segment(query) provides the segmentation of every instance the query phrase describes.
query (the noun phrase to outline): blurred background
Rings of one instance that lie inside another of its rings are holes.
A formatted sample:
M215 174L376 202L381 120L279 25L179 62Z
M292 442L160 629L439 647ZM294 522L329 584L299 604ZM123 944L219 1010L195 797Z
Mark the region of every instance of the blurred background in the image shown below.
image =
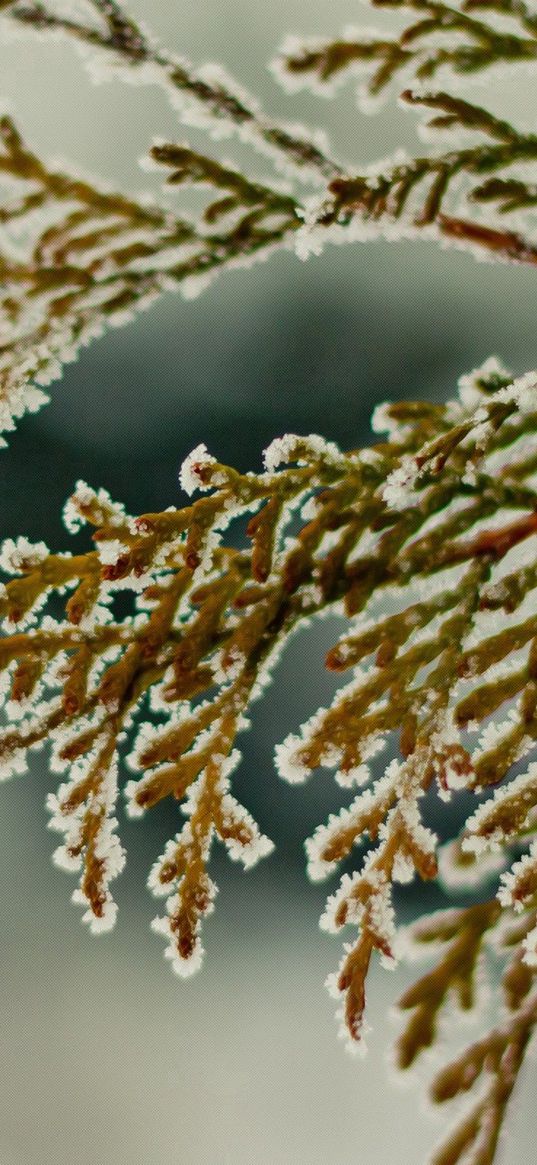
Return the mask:
M0 792L1 947L0 1165L392 1165L418 1165L449 1122L452 1113L430 1114L407 1088L396 1088L385 1063L396 1028L387 1013L412 973L375 971L370 981L370 1054L365 1063L344 1054L323 980L339 963L341 944L316 928L328 888L306 883L302 840L346 798L327 775L317 775L307 787L291 789L277 778L272 761L274 744L331 697L333 683L322 671L323 654L339 633L327 620L294 639L246 737L235 790L276 843L276 853L246 876L215 852L213 874L220 887L215 914L205 925L206 966L193 981L177 981L162 959L161 940L148 931L156 907L144 887L148 868L181 822L173 808L161 807L142 822L120 822L129 862L116 888L121 911L113 934L93 940L69 903L70 879L49 861L57 839L46 831L44 801L53 783L44 760ZM225 273L195 302L167 296L132 324L94 343L52 388L50 406L22 421L0 459L2 536L28 535L60 550L69 548L60 508L78 478L104 486L133 513L157 510L180 502L177 475L182 458L201 440L221 460L245 470L260 468L262 447L283 431L318 432L348 448L370 440L369 417L376 402L395 397L443 399L453 392L455 379L494 352L518 373L536 364L534 272L528 269L478 262L460 251L447 253L423 242L330 248L305 264L286 252L248 270ZM415 146L414 117L391 104L372 119L358 112L351 83L331 103L304 93L286 97L266 67L286 33L331 34L362 17L353 0L208 0L196 5L170 0L132 0L131 12L147 21L167 46L197 63L216 59L261 99L271 114L327 129L335 155L355 164L386 156L398 145ZM30 144L42 155L65 159L127 191L158 190L157 179L137 167L155 136L207 146L206 139L183 128L159 90L112 83L93 87L72 44L25 35L0 44L0 100L7 100ZM504 1161L513 1165L531 1158L530 1080L526 1077L513 1109ZM445 904L442 893L410 888L400 903L403 921L412 917L418 903ZM494 96L527 111L525 87L506 79ZM241 163L247 155L231 141L208 149ZM457 826L444 808L430 815L447 838ZM269 175L270 163L254 155L250 173Z

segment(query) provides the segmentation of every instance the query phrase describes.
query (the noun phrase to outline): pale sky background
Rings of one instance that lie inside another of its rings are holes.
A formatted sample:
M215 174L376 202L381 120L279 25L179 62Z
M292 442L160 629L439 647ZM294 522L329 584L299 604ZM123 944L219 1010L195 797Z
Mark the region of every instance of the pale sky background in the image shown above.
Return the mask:
M121 918L112 936L91 939L69 899L73 882L49 861L57 838L46 831L45 794L53 785L41 756L32 773L0 789L1 962L0 1165L295 1165L420 1165L452 1113L432 1118L418 1104L416 1091L394 1087L384 1061L396 1028L386 1015L410 974L373 973L370 991L370 1057L365 1063L345 1055L322 981L338 964L341 945L316 927L327 888L307 884L301 842L344 798L325 774L301 790L285 787L272 770L272 746L331 696L332 682L322 671L322 658L338 629L324 624L295 640L265 701L257 705L236 788L278 846L275 856L248 875L216 856L215 877L222 890L205 929L206 965L194 981L175 980L148 923L158 910L144 887L148 868L178 824L173 808L121 826L128 848L128 865L117 887ZM330 248L305 264L285 253L246 271L224 274L194 303L170 295L133 324L94 343L52 388L52 404L22 422L1 458L3 535L25 533L60 549L68 546L59 507L79 477L106 487L135 513L177 503L180 460L201 440L224 461L255 470L264 445L282 431L319 432L349 447L371 439L367 420L375 403L393 396L445 398L457 377L494 352L517 371L536 366L534 271L478 262L465 253L439 251L427 243ZM196 5L169 0L134 0L131 11L147 20L166 45L199 63L216 59L260 98L269 113L327 128L335 153L356 164L389 154L397 145L415 143L413 116L389 106L375 119L358 112L351 82L332 103L304 94L286 98L265 67L286 33L332 33L349 23L379 24L380 18L348 0L204 0ZM156 135L182 141L189 135L158 90L114 84L92 86L72 45L26 37L0 44L0 101L5 99L37 152L67 159L131 192L157 188L136 163ZM534 1143L532 1065L513 1108L503 1165L527 1163ZM494 101L512 100L528 123L527 86L506 80L495 90ZM260 177L270 172L270 164L228 142L212 150L249 163ZM415 891L406 899L405 918L416 908ZM435 814L446 836L452 826Z

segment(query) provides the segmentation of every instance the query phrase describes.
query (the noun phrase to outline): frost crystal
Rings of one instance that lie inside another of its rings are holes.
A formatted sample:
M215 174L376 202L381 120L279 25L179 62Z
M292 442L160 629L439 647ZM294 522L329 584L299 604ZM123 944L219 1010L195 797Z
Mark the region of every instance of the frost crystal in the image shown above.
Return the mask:
M287 434L279 438L274 439L264 452L263 457L264 466L267 472L272 473L282 465L296 460L299 465L304 465L313 460L331 461L337 464L341 459L341 452L335 444L327 441L319 435L311 434L307 437L301 437L294 434Z
M37 567L47 558L49 551L44 542L30 543L27 538L20 536L16 540L6 539L0 546L0 569L9 574L19 574L24 573L33 567Z
M216 465L216 458L209 453L205 444L199 444L182 463L179 480L182 490L190 496L197 490L203 491L207 490L216 483L211 473L211 466Z

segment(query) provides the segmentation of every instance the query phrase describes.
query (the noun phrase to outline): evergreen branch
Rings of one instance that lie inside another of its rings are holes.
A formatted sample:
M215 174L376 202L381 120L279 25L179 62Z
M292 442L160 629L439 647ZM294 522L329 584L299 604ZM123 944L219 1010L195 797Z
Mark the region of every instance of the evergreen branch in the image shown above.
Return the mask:
M532 63L537 57L537 19L524 3L499 0L495 3L483 3L479 0L467 0L459 5L440 3L435 0L372 0L373 7L417 13L400 33L392 37L364 29L352 29L338 39L301 41L292 37L285 42L275 63L276 72L293 89L313 78L322 85L344 78L345 74L356 72L369 74L363 90L368 97L377 97L401 73L421 81L430 80L446 65L455 75L476 74L498 63ZM509 31L479 17L488 11L512 17L513 30Z
M2 290L0 308L0 430L7 431L25 410L38 408L46 398L36 386L46 385L59 374L62 364L75 358L80 347L109 326L123 323L133 313L149 306L164 290L180 286L185 290L230 264L255 256L287 240L303 224L293 199L259 184L254 184L183 147L153 147L154 159L181 158L182 180L199 180L200 170L220 194L225 182L235 184L233 196L210 204L199 224L145 199L137 200L102 189L80 178L49 170L27 147L10 118L0 119L0 176L10 183L10 195L2 207L1 217L5 226L25 216L29 230L25 256L0 251ZM177 169L170 181L178 182Z
M221 78L208 79L167 54L115 3L92 0L96 24L62 14L43 3L16 1L3 7L4 16L40 31L61 31L109 54L110 60L139 72L139 76L191 94L213 117L227 119L231 128L252 131L254 138L277 145L279 155L311 167L326 187L310 204L290 188L284 191L182 144L155 144L152 161L171 168L168 184L198 183L211 187L215 195L196 222L150 200L130 198L83 179L51 170L26 145L10 119L1 120L0 177L7 190L0 211L5 240L0 264L3 285L0 304L0 431L8 431L25 409L37 409L47 399L41 389L58 375L64 362L75 358L80 348L107 327L123 323L166 290L180 286L186 295L197 294L220 269L253 261L276 248L294 246L302 257L345 232L349 241L385 235L415 236L420 233L504 260L536 264L537 248L521 214L530 213L536 202L535 183L513 173L512 166L536 163L537 138L492 115L490 111L448 93L403 92L405 103L434 111L427 125L435 130L456 129L480 135L476 144L408 159L352 177L323 154L308 151L306 139L281 132ZM24 255L9 244L11 228L23 224L31 244ZM531 16L517 4L509 9L530 30ZM484 221L475 208L494 207L492 221ZM507 213L519 215L508 229L502 221ZM440 4L434 18L443 21L446 12ZM467 205L461 214L461 189Z
M167 898L165 915L152 924L167 940L166 954L180 974L189 975L202 961L202 920L212 909L216 889L208 870L214 837L248 868L273 847L231 791L237 737L292 631L320 613L345 614L348 628L325 658L331 672L351 671L351 681L275 752L281 777L299 783L325 765L343 788L362 790L305 843L311 878L329 877L368 837L371 849L329 899L320 925L335 932L350 924L357 932L329 986L341 1003L345 1031L354 1047L363 1042L367 974L373 958L391 967L402 953L392 888L415 877L469 887L500 873L495 898L420 920L412 930L414 944L434 948L439 960L404 995L399 1007L410 1015L397 1047L403 1069L436 1042L438 1025L452 996L469 1011L490 946L503 961L503 1014L494 1026L434 1078L431 1095L437 1104L469 1091L474 1105L434 1157L435 1165L492 1165L507 1106L535 1026L537 949L537 767L537 723L537 576L533 540L537 533L537 372L515 379L493 359L459 383L459 397L445 406L411 401L379 407L373 429L388 436L371 448L344 453L318 436L277 438L265 452L263 473L242 475L197 447L182 466L181 487L207 495L183 507L133 519L105 493L79 483L64 512L69 530L90 524L97 548L71 557L19 538L2 546L0 669L6 717L0 736L0 776L25 771L28 750L51 744L51 768L67 777L50 799L51 825L64 835L54 861L80 876L74 897L92 931L111 929L117 912L110 885L125 865L116 812L125 742L133 735L126 810L136 818L169 796L182 803L187 822L151 869L149 887ZM402 101L426 113L428 130L470 133L473 141L350 175L307 132L270 121L252 99L220 72L207 73L162 50L116 0L87 0L88 20L37 0L0 0L2 16L39 33L63 32L129 74L164 86L188 123L201 108L207 129L226 128L322 186L313 200L179 143L154 142L150 157L170 188L194 185L208 189L207 204L194 221L144 197L133 198L49 167L29 148L9 117L0 120L1 227L0 429L45 399L39 389L93 336L145 306L166 289L202 285L211 274L294 242L302 256L333 238L423 233L517 262L537 262L528 213L537 203L537 184L526 171L537 161L537 137L451 92L405 88ZM422 81L447 66L453 74L473 74L499 63L532 63L537 57L537 18L522 0L469 0L457 6L423 0L378 0L379 6L412 11L411 21L398 36L350 35L336 41L289 47L279 66L295 81L316 76L324 83L365 66L370 97L401 74ZM479 798L459 837L443 847L423 819L423 807L435 795L445 800L462 790ZM390 741L399 751L379 778L368 765ZM128 613L116 618L112 600L121 588ZM298 534L285 535L299 512ZM12 244L22 224L25 246Z
M435 122L457 123L485 134L493 143L400 163L387 173L363 178L338 179L330 185L330 196L311 221L297 197L254 180L186 146L163 144L152 147L153 161L172 167L169 184L201 183L213 188L218 197L207 205L199 224L147 200L137 200L105 190L85 180L51 170L26 146L10 118L3 118L0 127L3 149L0 172L11 191L1 210L4 225L26 218L33 235L26 259L8 253L0 256L4 287L0 303L6 340L0 349L1 403L0 421L5 432L26 408L35 409L46 399L35 385L46 385L81 346L111 324L121 323L168 288L201 289L208 278L227 266L246 261L299 238L307 248L311 236L330 238L329 227L345 225L351 231L356 220L375 224L400 218L414 190L427 182L427 193L413 221L417 230L434 225L442 237L466 243L513 261L535 263L536 247L516 232L487 226L448 214L443 209L451 182L462 175L479 175L479 183L468 193L475 201L503 197L502 179L494 178L483 184L482 174L509 166L514 159L534 160L537 138L519 133L482 109L443 94L420 96L408 94L407 99L441 111ZM508 186L510 202L504 200L503 211L531 202L531 189Z
M426 193L413 217L414 226L423 226L438 222L442 226L442 209L453 182L462 176L471 178L500 170L519 162L535 162L537 155L537 138L532 134L523 134L507 123L499 120L484 109L444 93L417 94L407 89L401 96L405 102L442 111L427 123L436 129L446 129L455 126L480 133L493 140L465 148L455 149L439 155L427 155L396 164L384 172L353 178L339 178L330 183L332 202L327 202L318 215L317 221L326 226L336 223L347 223L355 212L376 221L385 215L395 220L400 218L416 188L426 182ZM484 185L481 180L476 186L470 185L466 195L469 201L484 201L497 195L497 188ZM504 205L503 210L518 208L516 203ZM483 224L476 222L477 232Z
M530 235L507 229L501 222L489 224L479 219L453 213L453 189L457 191L459 207L463 196L470 213L476 204L497 202L499 215L530 208L535 204L533 184L510 177L510 168L518 163L534 164L537 158L537 139L534 134L520 132L509 123L499 119L483 108L445 93L418 93L408 90L401 95L405 103L438 110L427 124L436 130L456 128L483 135L485 140L470 146L398 161L391 165L372 168L364 175L335 178L328 186L329 196L311 202L305 218L305 224L297 239L301 255L316 253L333 234L339 238L346 229L350 239L364 240L386 234L390 237L414 237L425 229L431 238L445 239L504 260L534 264L537 258L537 248ZM483 180L488 173L495 176Z
M145 79L142 66L146 67L146 77L154 83L163 84L173 100L174 95L188 99L207 113L209 119L226 123L229 128L268 149L272 155L300 169L305 168L325 180L338 172L338 166L312 141L293 128L270 120L260 111L257 102L227 78L222 69L210 76L208 69L198 73L189 62L166 52L125 12L123 5L105 0L91 0L91 4L101 21L97 26L61 15L39 0L16 0L6 6L6 16L19 23L40 32L62 32L88 46L108 53L130 69L136 70L141 80Z
M484 944L491 943L508 959L503 979L504 1017L492 1030L472 1044L436 1074L431 1086L431 1096L435 1103L442 1104L461 1094L472 1093L482 1079L484 1086L471 1107L433 1155L430 1165L455 1165L468 1160L484 1165L493 1165L506 1111L537 1022L537 995L534 988L534 974L522 958L524 936L535 923L535 911L530 912L524 919L502 931L499 923L501 910L497 899L476 906L442 912L411 927L412 939L419 944L441 944L446 949L437 965L404 994L398 1005L403 1011L412 1010L412 1016L399 1042L398 1051L400 1067L406 1067L435 1040L437 1014L446 1004L449 995L454 992L463 1011L474 1008L478 959L482 957Z
M437 1037L437 1020L451 993L455 994L460 1007L464 1012L475 1008L479 959L485 938L497 923L502 908L496 898L482 904L457 910L442 911L418 922L411 929L412 941L418 944L441 944L442 954L436 966L408 989L399 1001L398 1006L401 1011L411 1011L411 1017L397 1044L398 1067L405 1069L413 1064L422 1051L432 1046Z
M366 974L375 951L390 965L399 953L392 884L437 877L437 839L421 820L423 795L502 786L469 817L457 861L458 875L469 866L488 873L487 848L505 850L529 837L530 849L502 878L496 900L418 924L416 939L445 944L440 963L405 994L401 1006L414 1014L398 1046L401 1065L406 1066L435 1039L437 1018L454 989L464 1009L473 1004L472 981L481 947L515 911L523 913L505 978L510 1020L468 1054L477 1067L482 1052L492 1072L491 1091L448 1145L443 1165L476 1141L481 1113L495 1114L481 1160L491 1163L500 1123L535 1018L526 998L537 961L537 842L531 842L537 816L537 764L512 777L513 766L534 751L537 732L535 569L530 547L537 530L536 464L537 374L514 380L495 361L461 380L459 399L442 406L415 402L382 406L373 417L374 428L389 437L371 448L344 454L318 437L279 437L266 451L263 473L241 475L197 447L183 465L180 483L189 494L198 489L206 495L183 508L132 518L106 494L79 483L64 512L69 530L89 522L98 548L78 556L55 555L23 538L4 544L0 564L9 578L0 600L5 626L0 655L10 723L0 736L3 775L24 770L26 750L52 742L53 768L69 778L49 800L53 826L65 834L55 861L81 875L76 897L92 930L108 929L116 916L109 885L125 859L116 831L117 761L135 716L143 714L128 762L137 775L125 787L129 814L139 816L168 796L183 801L188 821L152 869L148 885L158 894L168 894L167 915L155 922L178 972L189 975L202 958L201 921L212 907L215 889L207 868L214 836L248 867L272 847L230 791L230 776L240 757L234 742L292 630L321 611L345 610L350 626L325 661L333 671L353 670L353 678L334 700L277 749L278 771L291 782L304 780L320 765L336 768L336 780L347 789L371 781L368 762L396 735L401 757L306 843L310 875L325 878L368 834L373 846L355 875L344 876L322 919L325 929L359 928L330 986L344 1001L346 1029L354 1043L362 1040ZM433 1093L439 1102L463 1087L457 1063L438 1077ZM116 621L108 607L118 587L133 595L132 613ZM237 549L222 538L230 522L245 523L251 549ZM63 618L46 614L49 598L67 591ZM299 507L303 520L295 539L285 538L286 525ZM392 611L379 619L374 609L382 594ZM233 175L217 171L223 187L235 190ZM183 166L183 156L164 150L166 163ZM147 697L159 724L147 723ZM504 722L490 723L504 709Z

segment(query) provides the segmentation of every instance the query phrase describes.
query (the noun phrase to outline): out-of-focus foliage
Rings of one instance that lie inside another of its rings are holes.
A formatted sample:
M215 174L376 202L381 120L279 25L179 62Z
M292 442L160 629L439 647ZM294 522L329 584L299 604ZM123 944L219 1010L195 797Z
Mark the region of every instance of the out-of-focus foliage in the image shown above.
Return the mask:
M274 63L274 72L290 89L309 83L322 88L356 70L364 75L361 103L388 91L393 80L404 81L403 102L428 119L419 126L431 134L457 133L456 144L364 168L359 159L344 163L334 159L323 133L276 122L260 110L259 103L216 66L195 68L185 59L164 49L113 0L83 0L73 5L57 0L8 0L0 6L0 25L71 38L88 51L87 63L97 76L108 73L162 87L183 121L218 137L237 137L269 158L276 171L268 180L193 149L188 143L157 142L149 152L153 164L167 168L169 186L203 185L210 194L201 214L177 213L166 202L128 197L73 173L57 172L34 154L8 116L1 121L0 179L2 183L0 257L0 431L9 430L26 409L37 409L46 399L42 389L60 374L62 365L105 328L123 324L165 290L180 288L185 295L196 295L222 268L245 265L279 247L294 247L303 258L329 242L365 241L383 234L395 238L422 235L506 260L534 264L537 258L533 219L537 196L537 137L456 94L456 77L508 65L531 65L536 56L536 17L525 4L503 0L485 5L474 0L452 6L419 0L405 5L389 0L379 6L412 16L393 38L356 30L333 42L287 43ZM448 88L425 87L442 79Z

